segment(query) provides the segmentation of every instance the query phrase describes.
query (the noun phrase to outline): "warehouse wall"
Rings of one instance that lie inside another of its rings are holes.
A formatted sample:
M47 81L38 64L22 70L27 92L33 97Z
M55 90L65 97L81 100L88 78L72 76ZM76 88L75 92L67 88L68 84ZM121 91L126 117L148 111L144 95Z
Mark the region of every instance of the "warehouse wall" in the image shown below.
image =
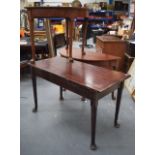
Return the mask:
M42 0L20 0L20 7L21 9L25 7L24 6L28 4L28 1L30 3L39 1L39 2ZM100 2L105 2L109 3L110 0L81 0L79 1L83 4L87 3ZM61 2L59 3L66 2L71 2L74 0L43 0L46 2L53 2L51 3L57 2ZM129 0L118 0L121 1L128 3L131 1ZM114 2L115 0L112 1Z
M109 2L109 0L80 0L80 1L83 5L84 3L93 3L93 2ZM55 3L55 2L72 2L73 0L44 0L44 2L52 2L52 3ZM28 2L35 2L36 1L37 2L37 1L41 1L41 0L25 0L25 1L28 1ZM23 0L24 1L24 0Z
M87 3L100 2L105 2L109 3L109 0L80 0L80 1L82 4Z

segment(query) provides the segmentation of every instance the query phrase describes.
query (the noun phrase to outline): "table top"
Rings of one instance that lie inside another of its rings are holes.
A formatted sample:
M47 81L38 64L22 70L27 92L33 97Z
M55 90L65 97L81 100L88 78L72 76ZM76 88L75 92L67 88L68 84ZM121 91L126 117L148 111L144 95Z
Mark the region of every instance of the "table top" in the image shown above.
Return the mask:
M120 57L115 56L108 54L103 53L99 53L94 50L90 51L85 51L85 55L82 55L81 50L80 48L74 48L72 54L72 58L76 60L88 62L87 61L91 62L90 61L94 62L95 60L95 62L104 61L120 60ZM67 52L68 51L64 48L60 50L60 55L64 57L68 58L68 55L69 51Z
M83 86L87 88L96 92L102 92L105 90L109 89L115 85L116 85L123 81L129 77L131 77L127 74L126 74L116 71L109 70L104 68L95 66L81 62L77 61L75 61L72 63L68 61L68 59L60 57L52 57L54 58L50 58L42 60L36 61L35 64L30 64L33 68L37 69L50 75L52 75L63 78L66 82L71 82L76 84L80 86Z
M31 17L33 18L37 18L41 17L43 18L58 17L72 18L81 17L87 17L89 16L89 12L87 8L70 7L69 7L24 7L27 9L28 13L31 13Z

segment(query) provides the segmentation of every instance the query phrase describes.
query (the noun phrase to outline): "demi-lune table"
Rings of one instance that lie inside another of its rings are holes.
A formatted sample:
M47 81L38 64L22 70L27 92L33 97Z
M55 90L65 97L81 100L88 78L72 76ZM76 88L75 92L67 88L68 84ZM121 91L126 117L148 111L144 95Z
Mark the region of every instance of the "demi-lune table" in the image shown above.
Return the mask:
M73 61L72 56L72 48L73 34L74 28L75 18L79 17L83 17L84 18L84 22L83 24L84 28L82 46L81 54L84 55L84 47L86 40L86 35L88 20L89 12L87 8L69 7L26 7L28 15L28 17L30 25L31 44L32 46L32 61L35 61L35 54L34 37L34 19L37 18L43 18L47 19L53 17L62 17L66 19L66 32L67 40L66 38L67 44L67 48L69 51L69 61L71 62Z

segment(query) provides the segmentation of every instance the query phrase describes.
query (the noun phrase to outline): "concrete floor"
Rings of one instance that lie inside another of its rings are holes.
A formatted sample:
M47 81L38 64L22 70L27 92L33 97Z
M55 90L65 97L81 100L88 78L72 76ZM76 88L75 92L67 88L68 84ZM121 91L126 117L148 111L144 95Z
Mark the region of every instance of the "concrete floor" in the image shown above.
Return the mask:
M115 101L111 100L110 94L99 101L97 120L96 142L99 150L93 151L89 150L90 138L90 103L87 99L85 103L80 100L80 96L69 91L64 92L65 101L59 101L59 87L51 83L40 78L37 79L38 85L38 98L39 108L37 113L32 113L33 103L33 97L31 79L29 73L21 76L21 119L21 155L89 155L95 154L98 155L135 155L135 113L134 104L126 89L124 89L123 93L122 104L120 109L119 122L121 123L121 127L117 129L113 127L113 123L115 106Z

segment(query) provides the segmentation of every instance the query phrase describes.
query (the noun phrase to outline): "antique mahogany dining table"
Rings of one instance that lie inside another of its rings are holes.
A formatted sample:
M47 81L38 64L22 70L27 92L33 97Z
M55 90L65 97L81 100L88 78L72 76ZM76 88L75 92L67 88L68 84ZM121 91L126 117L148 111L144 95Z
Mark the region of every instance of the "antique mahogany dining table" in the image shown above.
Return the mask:
M36 112L38 108L37 95L37 90L36 77L38 76L60 86L61 87L65 88L75 93L90 99L91 109L91 144L90 146L93 151L97 148L95 141L96 127L96 118L97 112L98 100L117 89L118 89L117 93L116 108L115 112L114 125L115 127L119 127L118 121L118 117L121 99L123 87L123 84L124 80L131 76L127 75L129 74L126 74L116 71L111 70L96 66L88 64L74 60L74 62L73 63L69 62L66 58L58 57L57 55L57 57L36 61L35 64L29 64L31 68L32 74L33 91L34 95L34 107L33 112Z

